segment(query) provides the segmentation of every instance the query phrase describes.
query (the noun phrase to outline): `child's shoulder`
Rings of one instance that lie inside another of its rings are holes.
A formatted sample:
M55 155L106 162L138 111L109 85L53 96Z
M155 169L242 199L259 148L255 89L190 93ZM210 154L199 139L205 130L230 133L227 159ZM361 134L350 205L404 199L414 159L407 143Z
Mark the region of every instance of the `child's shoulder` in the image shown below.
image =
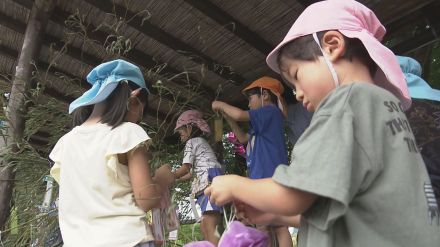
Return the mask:
M356 82L351 84L338 87L330 96L334 98L344 99L345 97L340 98L342 97L341 96L351 97L349 98L355 99L372 97L372 98L379 97L384 97L392 96L392 94L386 90L376 85L370 83Z
M128 131L141 132L145 132L145 130L139 125L135 123L129 122L125 122L113 129L112 128L112 132L123 132Z
M106 138L109 138L109 142L118 143L116 142L130 143L134 140L136 141L134 142L145 140L149 140L150 138L146 131L139 125L129 122L125 122L115 128L110 130L110 131L106 136Z
M328 114L330 110L332 112L338 111L339 112L349 109L355 112L359 112L358 110L376 106L383 103L385 101L393 101L398 103L398 99L390 92L380 87L373 84L360 82L358 83L353 83L348 85L344 85L339 87L331 93L324 99L319 108L315 113L315 115L320 114Z
M384 110L383 106L389 104L393 104L401 108L402 106L400 100L391 92L383 88L373 84L365 83L353 83L352 86L351 92L349 96L349 101L352 107L353 107L365 110L369 109L378 114L382 114L381 113L380 109Z
M362 101L367 102L370 100L386 99L387 98L394 99L398 100L392 93L376 85L369 83L364 83L360 82L358 83L354 83L345 86L341 86L339 90L339 95L334 96L339 97L345 95L349 100L354 101Z
M393 97L393 94L390 92L374 84L368 83L363 83L359 82L361 83L354 83L350 85L351 87L351 94L358 96L370 97L374 98L379 97L381 98L386 97Z
M266 105L254 110L249 110L250 114L252 112L256 113L260 113L261 115L269 118L275 115L275 116L278 115L282 117L283 115L282 111L275 105L273 104L268 104L270 105Z
M202 137L193 137L189 139L185 142L185 148L197 149L201 147L205 147L210 146L208 142Z
M207 140L204 138L200 136L196 137L194 137L188 140L187 143L195 143L204 144L208 144Z

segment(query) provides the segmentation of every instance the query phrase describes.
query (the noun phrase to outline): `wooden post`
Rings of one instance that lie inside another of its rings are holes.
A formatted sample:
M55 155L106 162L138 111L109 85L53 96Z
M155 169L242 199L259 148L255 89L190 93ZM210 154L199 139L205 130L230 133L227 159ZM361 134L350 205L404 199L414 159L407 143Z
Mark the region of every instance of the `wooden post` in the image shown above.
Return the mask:
M19 151L19 145L22 141L25 124L25 120L26 108L25 101L29 92L33 68L32 62L37 61L38 56L41 48L41 42L49 18L55 5L55 0L35 0L32 8L27 26L21 51L19 56L6 113L7 120L5 137L0 144L0 149L1 153L10 152L14 153ZM5 225L10 213L13 186L13 182L15 177L15 165L12 160L6 159L2 159L0 165L0 229L5 229Z

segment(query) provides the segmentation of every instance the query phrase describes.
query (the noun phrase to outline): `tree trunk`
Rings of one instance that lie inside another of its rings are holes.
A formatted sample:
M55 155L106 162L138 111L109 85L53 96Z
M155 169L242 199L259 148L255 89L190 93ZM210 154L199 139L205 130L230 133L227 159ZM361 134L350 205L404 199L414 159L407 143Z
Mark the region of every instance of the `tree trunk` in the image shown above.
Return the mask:
M16 165L12 159L4 159L3 155L9 153L8 157L13 157L13 154L19 152L19 145L22 140L25 125L25 121L24 117L26 113L26 108L25 101L29 92L33 68L32 62L37 61L41 45L41 40L44 33L49 18L55 4L55 0L35 0L32 8L27 26L21 51L19 57L12 86L10 97L6 111L6 118L8 119L6 126L5 136L0 143L0 148L2 156L0 167L0 229L6 229L5 225L10 213L13 187L13 183L15 176Z

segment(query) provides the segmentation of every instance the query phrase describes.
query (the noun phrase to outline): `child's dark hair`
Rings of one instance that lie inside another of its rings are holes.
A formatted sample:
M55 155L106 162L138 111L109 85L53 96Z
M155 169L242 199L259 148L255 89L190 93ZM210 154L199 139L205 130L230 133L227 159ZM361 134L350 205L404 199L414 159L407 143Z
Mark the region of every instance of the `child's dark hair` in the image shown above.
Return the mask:
M243 92L246 97L250 97L252 95L256 95L254 94L261 96L262 91L265 91L269 94L270 98L270 100L273 104L277 105L278 104L278 100L277 96L273 94L270 90L263 88L261 91L261 88L260 87L256 87L247 90Z
M279 52L278 61L279 65L283 57L291 59L301 60L308 61L312 61L316 60L320 56L322 56L322 52L317 44L314 40L312 34L300 37L288 43L282 47ZM348 38L344 36L346 44L346 51L342 57L351 61L355 58L359 59L369 70L371 76L375 76L374 75L377 69L377 65L371 58L366 49L360 40L355 38ZM317 33L318 40L321 40L324 35L328 31L322 31Z
M101 118L101 123L107 124L113 128L115 128L123 123L128 112L128 104L130 96L132 91L137 89L140 87L129 80L128 83L121 82L107 98L104 102L105 106L104 112ZM72 127L80 125L86 121L92 112L94 105L89 105L77 108L73 113ZM143 113L145 114L148 107L148 94L146 90L142 89L138 97L141 103L144 103L145 105Z
M195 138L198 137L202 137L204 136L204 132L195 124L191 123L192 129L189 139Z

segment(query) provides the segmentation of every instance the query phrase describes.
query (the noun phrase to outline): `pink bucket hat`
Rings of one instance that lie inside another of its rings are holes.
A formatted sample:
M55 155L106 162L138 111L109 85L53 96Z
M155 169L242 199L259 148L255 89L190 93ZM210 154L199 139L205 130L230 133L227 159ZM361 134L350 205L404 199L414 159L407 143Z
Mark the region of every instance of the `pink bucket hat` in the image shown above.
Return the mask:
M360 3L353 0L328 0L318 2L307 7L297 19L283 40L268 56L266 60L269 67L276 72L280 73L278 61L279 51L284 45L299 37L312 34L317 32L329 30L337 30L345 36L349 38L357 38L362 42L372 59L378 66L378 70L375 76L374 80L376 84L391 92L398 97L401 102L404 109L408 109L411 105L411 101L405 79L395 56L392 51L380 43L386 32L384 27L372 11Z
M176 131L179 128L186 125L190 124L194 124L203 132L207 134L210 134L210 130L209 126L205 120L204 121L202 113L196 110L189 110L184 112L178 117L178 118L176 122L176 126L174 130Z

